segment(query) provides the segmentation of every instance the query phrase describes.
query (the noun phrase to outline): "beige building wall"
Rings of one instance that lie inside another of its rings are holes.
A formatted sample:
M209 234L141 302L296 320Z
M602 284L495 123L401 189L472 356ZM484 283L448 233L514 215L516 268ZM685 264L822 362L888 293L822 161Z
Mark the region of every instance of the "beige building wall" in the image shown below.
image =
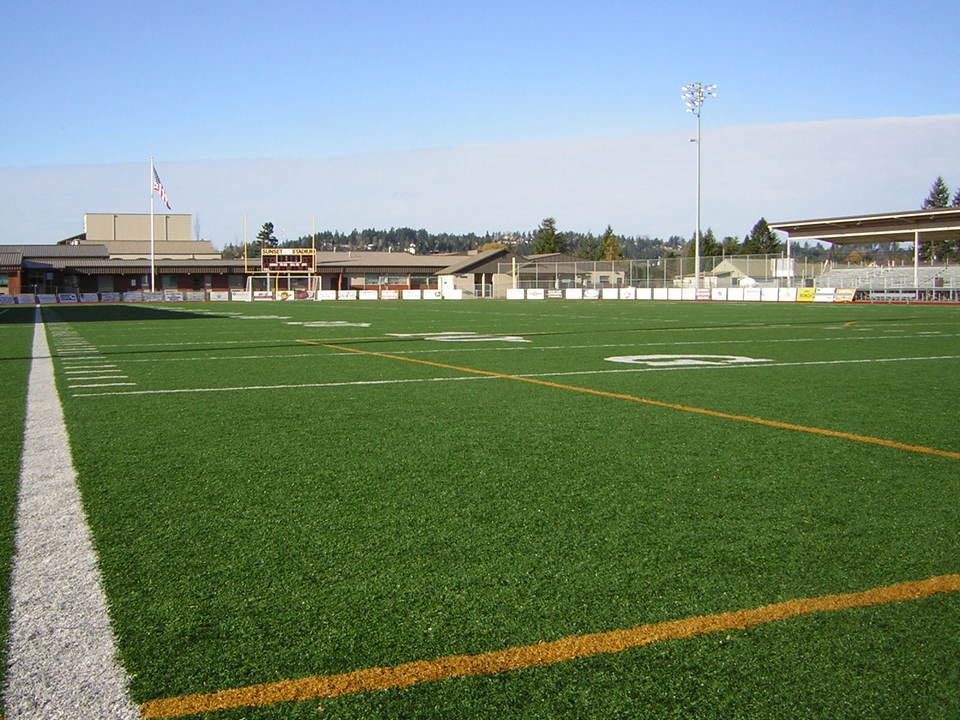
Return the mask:
M116 259L142 259L150 257L150 214L89 213L84 216L86 239L83 244L101 244L105 246L110 257ZM153 251L155 259L218 259L220 255L209 241L196 241L192 239L192 216L188 214L154 214L154 242Z
M127 214L89 213L84 215L84 225L87 243L108 243L114 241L131 241L150 242L150 214ZM154 241L192 242L192 216L188 214L154 214Z

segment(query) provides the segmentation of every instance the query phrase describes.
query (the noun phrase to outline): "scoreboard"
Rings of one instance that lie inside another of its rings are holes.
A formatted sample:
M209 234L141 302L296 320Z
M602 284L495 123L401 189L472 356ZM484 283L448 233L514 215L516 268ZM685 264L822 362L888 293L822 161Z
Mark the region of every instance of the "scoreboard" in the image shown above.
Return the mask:
M261 270L268 272L290 272L311 273L316 271L316 250L308 248L263 248L261 252Z

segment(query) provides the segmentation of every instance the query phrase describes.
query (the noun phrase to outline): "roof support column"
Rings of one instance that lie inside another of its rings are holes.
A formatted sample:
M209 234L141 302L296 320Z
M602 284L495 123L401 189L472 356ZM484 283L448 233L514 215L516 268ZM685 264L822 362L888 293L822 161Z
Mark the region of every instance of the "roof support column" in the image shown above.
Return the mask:
M919 262L919 247L920 235L919 231L916 227L914 230L914 275L915 299L919 299L919 274L918 270Z

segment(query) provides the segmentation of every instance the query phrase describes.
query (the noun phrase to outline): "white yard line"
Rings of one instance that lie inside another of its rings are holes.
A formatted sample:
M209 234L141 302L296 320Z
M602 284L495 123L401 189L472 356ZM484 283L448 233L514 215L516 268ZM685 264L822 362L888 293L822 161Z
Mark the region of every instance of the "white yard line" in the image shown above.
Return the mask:
M628 368L537 373L513 373L518 378L539 378L587 375L628 374L659 372L682 372L740 369L756 369L784 367L885 363L921 361L952 360L960 359L960 355L886 358L790 362L762 362L738 364L690 366ZM88 397L154 395L251 391L358 386L378 386L400 384L434 382L448 382L470 380L497 380L496 376L456 376L407 379L358 381L244 386L164 389L154 390L118 391L90 393L73 393L72 397ZM69 386L73 388L83 386Z
M121 720L140 718L139 709L128 696L129 677L119 665L96 557L77 485L62 408L57 394L52 363L39 308L37 312L28 393L16 523L15 551L12 574L7 686L4 693L5 720L74 720L78 718Z

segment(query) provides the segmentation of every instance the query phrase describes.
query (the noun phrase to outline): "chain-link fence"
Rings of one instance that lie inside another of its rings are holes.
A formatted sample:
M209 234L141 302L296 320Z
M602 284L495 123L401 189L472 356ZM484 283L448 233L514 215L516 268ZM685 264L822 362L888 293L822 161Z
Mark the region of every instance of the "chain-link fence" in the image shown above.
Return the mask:
M674 257L644 260L590 261L547 261L533 260L498 263L497 275L508 277L511 287L552 289L622 287L696 287L695 257ZM777 286L795 286L814 285L814 279L826 270L825 265L776 255L749 255L747 256L703 257L700 263L700 287Z

